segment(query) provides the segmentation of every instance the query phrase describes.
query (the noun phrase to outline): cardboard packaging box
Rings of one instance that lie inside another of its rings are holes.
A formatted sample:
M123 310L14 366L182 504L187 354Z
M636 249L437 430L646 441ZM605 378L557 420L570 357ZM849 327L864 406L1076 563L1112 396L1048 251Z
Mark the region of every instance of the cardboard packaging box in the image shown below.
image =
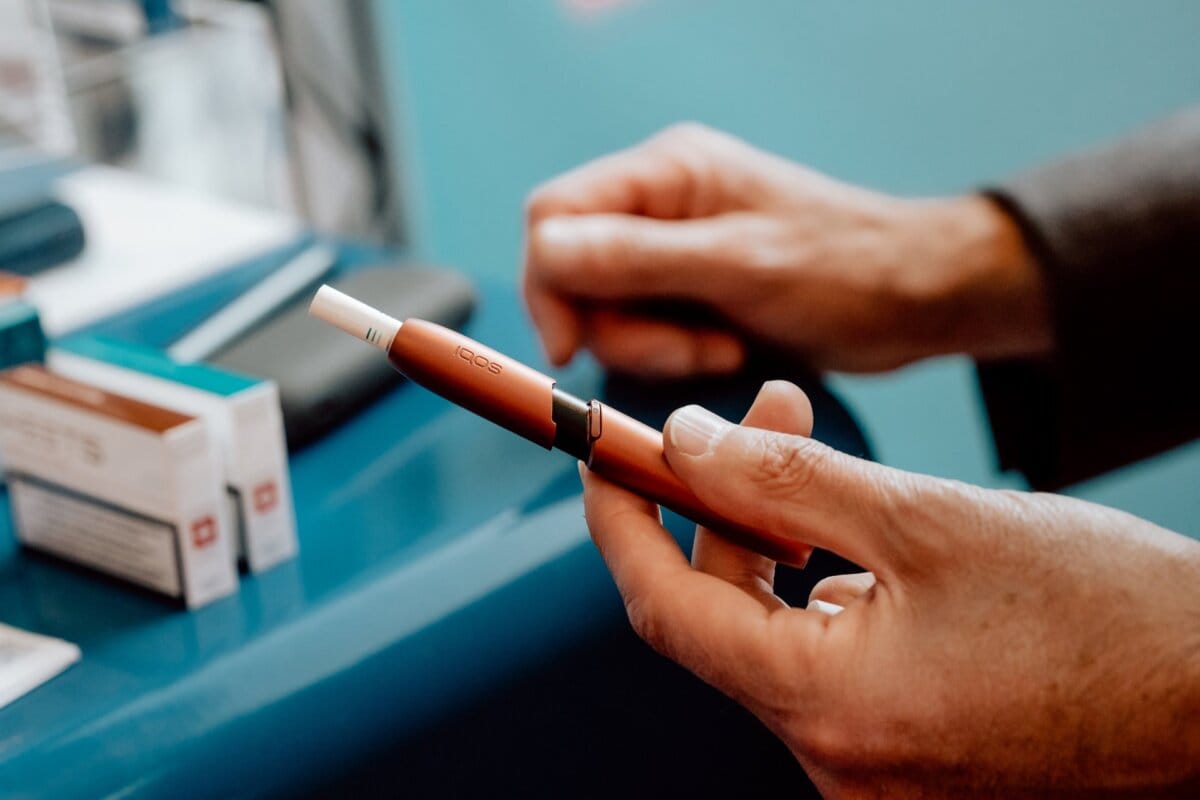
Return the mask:
M252 572L260 572L296 555L298 547L285 439L277 387L269 381L249 377L204 364L178 364L161 351L100 337L76 337L52 349L46 358L49 368L58 373L202 419L210 426L222 454L223 473L236 534L236 551L240 561Z
M196 418L115 394L53 374L38 366L22 365L0 373L0 448L5 454L15 532L23 544L96 569L184 601L192 609L235 591L238 582L232 559L228 517L222 496L218 450L204 422Z

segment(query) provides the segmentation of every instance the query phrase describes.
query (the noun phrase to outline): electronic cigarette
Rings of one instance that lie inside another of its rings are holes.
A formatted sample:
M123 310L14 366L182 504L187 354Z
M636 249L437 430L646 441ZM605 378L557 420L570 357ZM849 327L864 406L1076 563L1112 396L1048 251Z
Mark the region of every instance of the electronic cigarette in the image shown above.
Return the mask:
M564 450L601 476L768 557L790 565L803 566L812 551L808 545L762 529L753 528L715 514L678 479L664 458L662 433L594 399L585 401L557 388L554 379L447 328L421 319L397 320L329 286L321 286L310 306L310 314L383 350L392 365L412 381L473 412L545 448Z

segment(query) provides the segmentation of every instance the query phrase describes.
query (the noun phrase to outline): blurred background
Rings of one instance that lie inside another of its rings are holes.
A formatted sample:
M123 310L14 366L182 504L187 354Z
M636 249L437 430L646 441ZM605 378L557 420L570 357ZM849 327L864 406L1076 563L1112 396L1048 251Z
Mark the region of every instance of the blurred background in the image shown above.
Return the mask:
M1200 99L1200 9L1187 0L1155 0L1134 7L1120 0L1023 0L1002 4L961 4L922 0L904 4L645 0L531 0L519 3L296 0L271 4L212 1L144 4L119 0L5 0L10 16L24 10L31 22L24 30L4 24L0 130L22 127L48 149L123 167L223 197L299 215L323 230L402 246L415 256L458 267L469 275L508 280L518 273L523 198L538 182L595 156L625 147L678 120L699 120L848 181L907 196L964 192L1062 153L1104 140ZM833 377L832 382L859 414L883 462L988 485L1009 485L1012 479L997 474L969 363L948 358L880 377ZM1200 446L1194 445L1071 490L1074 494L1128 510L1175 529L1200 534L1200 493L1192 491ZM22 85L37 87L37 103L14 100ZM11 66L31 55L29 72Z
M607 3L379 3L380 33L393 102L401 112L409 148L416 242L441 259L479 273L513 275L519 246L521 198L538 182L589 158L626 146L677 120L699 120L847 181L909 196L960 193L1062 153L1104 140L1200 99L1200 9L1193 2L1160 0L1133 6L1120 0L1064 0L977 4L918 0L909 3L701 2L631 0ZM992 486L1012 484L997 472L971 364L948 358L880 377L833 377L833 384L858 414L883 463ZM1199 444L1072 489L1070 493L1127 510L1174 529L1200 536Z
M0 0L0 203L18 204L52 174L56 196L78 213L87 234L86 269L34 274L27 289L51 338L136 309L215 274L241 292L268 270L255 257L334 241L345 252L454 267L482 287L493 311L484 329L527 333L512 288L520 269L523 200L535 185L588 159L626 147L681 119L700 121L846 181L902 195L927 196L968 192L1055 156L1107 139L1200 100L1200 4L1186 0L1020 0L983 4L928 0L822 3L799 0L438 0L275 0ZM971 361L948 357L872 378L830 375L826 381L860 423L877 459L887 464L995 487L1022 487L1021 477L998 472ZM570 676L608 677L632 706L644 702L652 684L639 670L660 669L656 680L678 684L681 674L613 655L617 676L587 661L613 653L607 640L552 672L512 683L503 698L440 729L492 769L513 769L514 743L490 762L482 732L511 728L536 743L540 725L571 727L551 711L529 714L529 697L548 699L580 690ZM1200 443L1194 443L1067 490L1200 537ZM342 568L320 545L335 502L359 498L360 484L305 500L302 489L326 491L324 464L354 465L352 445L334 438L306 462L293 460L302 548ZM456 752L410 744L381 759L391 766L416 759L453 766ZM303 560L295 618L319 604L326 586ZM273 622L220 636L202 659L233 651L272 629ZM408 556L357 564L354 580L375 580ZM594 617L617 625L621 616L608 585ZM375 786L382 774L356 762L348 786ZM378 560L392 532L372 532L361 552ZM516 594L487 613L488 624L530 600ZM589 765L585 753L544 774L566 776ZM649 732L673 737L683 723L663 718L661 730L639 717ZM708 695L699 685L676 699L672 713ZM741 732L748 723L728 709L713 717ZM215 308L218 296L193 292L187 306ZM571 623L546 628L566 640ZM353 443L379 437L363 426ZM580 743L565 732L561 752Z

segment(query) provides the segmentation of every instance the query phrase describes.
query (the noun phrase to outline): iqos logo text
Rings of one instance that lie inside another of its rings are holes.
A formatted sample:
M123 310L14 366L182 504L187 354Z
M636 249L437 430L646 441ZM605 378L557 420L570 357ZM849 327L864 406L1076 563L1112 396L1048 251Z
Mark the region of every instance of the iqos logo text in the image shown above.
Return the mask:
M503 367L501 364L491 360L481 354L477 354L472 350L460 345L455 348L455 354L460 358L468 363L472 364L493 374L501 374Z

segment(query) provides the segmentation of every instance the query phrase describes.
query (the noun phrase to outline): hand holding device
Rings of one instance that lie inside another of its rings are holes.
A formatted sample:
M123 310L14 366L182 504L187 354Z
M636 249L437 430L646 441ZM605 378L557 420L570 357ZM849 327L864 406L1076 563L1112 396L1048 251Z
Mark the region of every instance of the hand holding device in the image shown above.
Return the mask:
M448 328L419 319L398 320L325 285L314 297L309 313L383 350L394 367L414 382L546 448L562 449L609 479L776 560L803 566L812 550L805 542L777 534L767 527L743 525L734 518L715 514L681 482L664 459L661 433L596 400L584 401L557 388L554 380Z
M846 606L835 618L788 606L772 592L774 567L770 560L714 538L697 540L690 564L649 503L592 472L583 474L588 524L625 600L632 624L652 646L749 708L791 749L825 796L872 795L884 787L895 796L944 797L1055 795L1195 796L1200 774L1200 543L1120 512L1059 496L995 491L905 472L845 455L807 437L812 414L802 393L789 383L766 383L741 427L692 405L676 411L665 427L665 458L681 480L708 509L836 552L872 571L826 579L813 588L808 609L826 601Z

